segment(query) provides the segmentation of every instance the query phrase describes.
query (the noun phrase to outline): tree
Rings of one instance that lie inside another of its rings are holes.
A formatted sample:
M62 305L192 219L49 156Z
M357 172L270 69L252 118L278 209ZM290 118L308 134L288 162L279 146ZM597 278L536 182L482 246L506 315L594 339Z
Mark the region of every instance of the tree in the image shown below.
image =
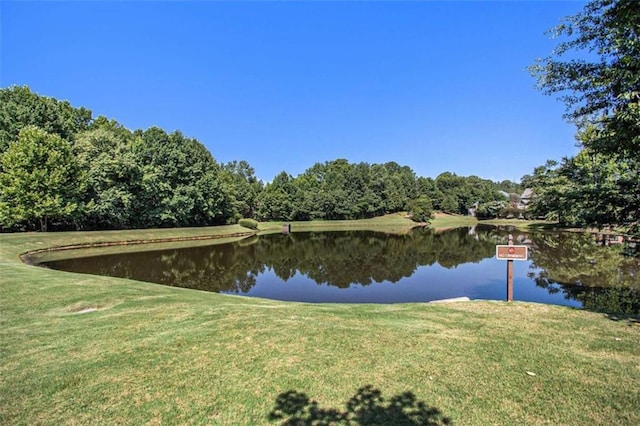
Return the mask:
M433 205L431 199L425 195L421 195L417 199L410 201L409 214L412 220L416 222L429 223L433 216Z
M60 101L54 98L41 96L32 92L27 86L15 86L0 90L0 153L4 152L8 147L10 143L16 140L21 130L27 126L32 125L36 126L51 134L55 134L68 141L73 141L75 133L88 128L92 119L91 111L85 108L73 108L68 101Z
M528 213L534 217L544 217L548 220L557 220L562 226L576 225L574 204L570 201L575 197L567 195L572 192L573 188L571 183L561 171L561 167L557 161L550 160L543 166L535 167L533 175L527 177L527 186L532 189L534 195L528 208Z
M484 203L479 205L476 211L476 217L483 219L491 219L500 217L501 213L502 213L508 210L509 206L508 202L504 201L491 201L493 202Z
M459 208L459 203L457 197L451 194L445 196L441 203L440 207L443 212L450 213L459 213L460 209Z
M244 161L233 161L222 165L221 170L221 175L224 179L227 190L231 197L232 201L234 219L247 218L253 218L256 212L258 196L262 191L263 187L262 182L257 179L254 169L250 166L248 162Z
M257 217L261 220L292 220L293 199L297 191L291 175L283 171L274 178L272 182L266 185L263 191L259 194L258 199Z
M539 60L529 69L537 79L539 88L547 94L558 93L566 106L566 116L579 127L579 140L584 148L589 149L589 156L604 155L621 167L623 172L609 176L615 181L611 186L625 191L625 196L609 202L621 203L607 207L607 219L615 217L618 225L624 225L633 233L640 235L640 226L638 219L640 212L640 2L632 0L594 0L587 4L581 13L568 18L551 32L556 37L565 37L551 56ZM602 215L591 215L598 225L610 224L601 221ZM599 159L599 163L604 164L609 160Z
M29 126L22 129L16 142L10 144L0 159L0 222L2 226L9 227L24 222L39 222L41 231L47 231L49 222L54 219L68 219L77 209L78 182L79 172L77 162L69 142L54 134L50 134L43 130L34 126Z
M130 146L131 134L127 131L118 131L110 126L106 126L79 133L76 137L75 149L79 165L82 169L85 180L85 191L82 197L82 205L81 226L86 229L120 229L132 227L135 219L134 208L137 195L141 189L142 169L136 162Z
M571 17L565 18L565 22L552 30L553 37L568 37L558 45L552 56L540 60L529 69L537 79L539 87L547 94L560 93L560 98L566 105L568 118L574 121L581 127L593 124L599 133L589 141L589 147L604 153L623 153L627 156L638 158L640 150L640 2L633 0L595 0L587 4L583 12ZM586 53L585 58L575 59L575 55Z
M131 150L142 170L141 190L136 199L136 227L174 227L225 224L232 216L231 196L227 193L221 177L220 167L206 148L197 140L184 137L180 132L167 133L159 128L153 127L144 131L135 131Z

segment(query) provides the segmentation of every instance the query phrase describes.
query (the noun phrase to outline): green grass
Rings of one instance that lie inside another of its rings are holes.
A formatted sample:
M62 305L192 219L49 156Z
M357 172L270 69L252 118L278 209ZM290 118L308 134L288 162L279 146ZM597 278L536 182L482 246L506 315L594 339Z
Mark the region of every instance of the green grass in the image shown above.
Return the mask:
M326 221L320 220L296 222L274 222L260 223L259 230L263 232L281 232L283 223L290 223L292 232L317 231L373 230L392 233L406 233L412 228L418 225L405 217L403 214L390 214L383 216L369 219L349 220L340 220Z
M458 215L440 214L436 214L435 218L431 222L431 227L438 229L447 229L466 226L474 226L479 223L475 217Z
M51 234L0 234L0 424L216 424L235 425L278 424L292 418L302 423L361 418L360 424L408 424L437 423L470 424L640 424L640 327L635 319L619 319L569 308L526 303L470 302L451 304L348 305L288 303L215 294L106 277L66 273L22 264L17 256L29 250L73 244L179 237L222 236L244 231L238 226L220 228ZM282 224L261 225L261 229L274 231ZM363 225L342 223L340 230ZM396 218L387 218L388 229L399 230L390 224ZM207 245L224 240L208 240Z
M494 219L490 220L483 220L478 223L489 225L498 226L509 226L524 230L531 229L559 229L557 222L553 222L541 220L534 220L512 219Z

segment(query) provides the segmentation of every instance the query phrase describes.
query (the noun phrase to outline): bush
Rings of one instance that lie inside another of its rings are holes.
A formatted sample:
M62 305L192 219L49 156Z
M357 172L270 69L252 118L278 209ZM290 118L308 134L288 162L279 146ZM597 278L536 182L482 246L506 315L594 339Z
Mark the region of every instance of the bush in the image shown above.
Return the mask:
M258 223L256 220L248 218L243 218L238 221L239 225L243 227L255 230L259 229L258 228Z
M433 214L433 207L432 202L430 198L426 196L421 196L416 199L410 202L409 214L414 222L429 223L432 218Z
M478 207L476 211L476 217L479 219L490 219L502 217L503 213L508 209L508 205L506 201L492 201L492 202L481 204ZM506 214L503 215L506 216Z

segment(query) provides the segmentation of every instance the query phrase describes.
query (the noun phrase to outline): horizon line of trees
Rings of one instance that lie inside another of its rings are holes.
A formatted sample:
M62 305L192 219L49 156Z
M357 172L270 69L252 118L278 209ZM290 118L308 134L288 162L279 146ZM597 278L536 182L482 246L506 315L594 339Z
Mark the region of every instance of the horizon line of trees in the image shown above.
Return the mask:
M407 210L414 220L428 222L434 210L465 214L472 206L479 214L490 217L508 213L515 203L511 195L530 187L534 194L525 216L557 220L561 225L619 229L640 238L640 2L629 0L591 0L578 15L568 17L550 33L560 41L550 57L540 59L529 69L545 94L559 94L566 107L565 117L576 125L580 152L574 157L552 160L522 178L520 184L508 181L497 183L474 176L462 177L447 171L434 179L416 176L410 168L393 162L382 164L352 164L343 159L315 164L296 178L283 171L267 185L257 179L252 167L245 161L220 164L198 140L157 128L130 131L116 121L101 117L93 118L90 109L73 107L67 102L33 94L28 87L0 88L0 231L46 229L103 229L196 226L235 223L242 217L269 220L357 219ZM509 193L509 200L499 190Z
M69 102L38 95L24 85L0 89L0 230L5 231L40 230L82 230L201 226L237 223L240 218L271 220L358 219L405 211L416 221L428 223L434 210L465 215L469 208L484 203L507 202L504 192L518 193L523 189L512 181L494 182L474 176L463 177L447 171L434 178L418 177L411 168L390 162L384 164L350 163L343 159L314 164L296 178L283 171L266 185L256 177L254 170L246 161L234 161L224 164L218 163L202 143L177 131L170 133L157 127L132 131L115 121L102 116L94 118L90 109L72 107Z

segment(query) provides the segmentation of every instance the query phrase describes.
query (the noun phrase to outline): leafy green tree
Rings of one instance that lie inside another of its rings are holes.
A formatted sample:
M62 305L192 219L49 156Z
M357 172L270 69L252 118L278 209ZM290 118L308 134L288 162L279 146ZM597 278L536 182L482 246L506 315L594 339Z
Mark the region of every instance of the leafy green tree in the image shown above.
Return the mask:
M274 178L272 182L267 184L261 193L258 198L258 206L257 215L260 220L293 220L293 201L297 191L291 175L283 171Z
M255 216L258 202L258 196L263 189L262 182L258 180L253 169L247 161L232 161L221 166L221 175L232 200L233 210L233 214L236 219L245 218L252 218Z
M134 131L133 153L142 170L141 191L136 199L135 214L137 227L146 227L196 226L222 224L232 220L232 203L220 175L220 168L206 148L195 139L186 138L179 132L167 134L164 130L154 127L144 131Z
M136 220L134 208L136 203L136 198L141 189L142 182L142 169L137 162L131 149L131 134L127 131L121 131L110 126L105 126L79 133L76 137L75 147L79 165L82 170L85 179L82 209L81 224L86 229L114 229L131 228Z
M525 188L524 188L518 183L514 182L510 180L504 180L498 183L497 184L497 189L501 191L503 191L509 193L521 194Z
M589 141L589 146L598 152L617 153L637 158L640 153L640 3L634 0L595 0L588 3L581 13L567 18L551 32L553 36L562 40L551 56L540 60L530 68L533 75L537 78L539 87L547 94L559 93L567 108L567 116L581 126L594 124L598 135Z
M423 195L410 202L409 214L413 221L425 223L429 223L433 216L433 205L431 200L427 195Z
M582 12L568 18L552 31L553 36L562 40L551 56L539 60L529 69L537 79L540 89L549 94L559 94L566 107L566 116L578 125L580 142L587 150L587 156L605 155L621 167L619 174L611 174L604 170L592 170L599 175L604 171L608 180L600 183L613 187L613 197L608 197L605 214L598 214L592 197L612 194L603 190L603 186L598 187L598 178L592 186L581 188L582 195L591 197L584 207L591 209L590 220L601 226L610 225L611 219L640 236L640 132L640 2L629 0L595 0L588 3ZM585 173L588 169L583 159L576 159L575 167ZM597 164L609 169L608 160L598 158ZM580 185L581 174L573 184Z
M73 141L75 133L88 128L92 120L91 111L85 108L73 108L68 101L60 101L53 98L41 96L32 92L27 86L14 86L0 90L0 153L4 152L8 147L10 143L16 140L21 130L28 126L36 126L51 134L55 134L68 141Z
M527 183L533 190L535 195L531 207L531 212L536 216L544 216L550 219L557 220L563 225L597 227L626 226L631 228L637 222L640 208L637 167L632 165L630 160L623 160L618 156L599 153L590 148L584 148L575 157L563 159L561 163L550 161L547 165L535 168L533 176L527 176ZM584 140L590 137L592 128L588 127L579 133L579 139Z
M440 206L442 211L448 213L460 213L459 203L457 198L454 194L450 194L445 196Z
M16 142L10 144L7 150L2 154L0 162L0 221L3 227L10 227L23 222L30 226L34 221L39 222L40 231L47 231L50 221L58 219L70 219L77 209L77 203L79 175L79 168L70 143L55 134L51 134L34 126L28 126L21 130Z
M500 217L501 213L508 209L509 205L506 201L491 201L491 202L480 204L479 205L476 211L476 216L481 219L496 218Z
M556 220L562 225L573 225L576 223L574 207L567 196L572 189L571 183L563 173L561 173L559 163L553 160L549 160L544 166L540 166L534 169L534 174L528 177L527 186L532 189L534 195L528 208L529 214L534 217L543 217L549 220Z

